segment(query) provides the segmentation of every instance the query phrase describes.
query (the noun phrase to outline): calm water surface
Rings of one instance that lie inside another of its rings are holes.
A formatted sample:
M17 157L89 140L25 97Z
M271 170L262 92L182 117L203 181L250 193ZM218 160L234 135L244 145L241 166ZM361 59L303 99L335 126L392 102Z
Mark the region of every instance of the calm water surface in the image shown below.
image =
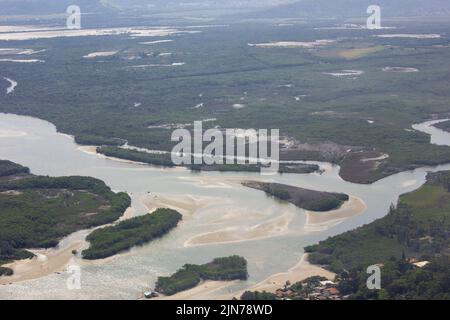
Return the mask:
M316 173L304 175L287 174L261 178L259 174L216 173L212 172L194 173L181 169L166 169L109 160L80 151L72 138L58 133L52 124L35 118L0 113L0 158L10 160L31 168L34 174L56 176L79 175L91 176L104 180L114 191L126 191L131 194L136 214L146 214L146 209L140 201L148 192L166 195L192 195L200 198L209 197L213 199L208 206L199 210L190 218L184 220L178 228L165 237L141 248L134 249L129 253L103 261L92 262L78 261L82 268L82 290L68 291L66 285L67 273L56 274L38 279L0 287L0 299L36 299L59 298L78 299L82 298L117 299L135 299L141 296L143 291L154 284L157 276L172 273L186 263L205 263L216 257L237 254L248 259L250 276L249 281L232 286L230 290L234 292L252 285L275 273L284 272L296 265L303 252L303 247L370 222L385 215L391 204L397 202L399 195L415 190L424 183L427 171L450 170L450 165L446 165L396 174L370 185L359 185L343 181L338 175L339 167L323 164L328 170L322 175ZM235 178L244 179L262 179L316 190L342 192L358 197L366 203L368 209L362 214L347 220L327 230L307 233L303 228L306 216L304 211L291 205L278 202L265 196L263 192L246 188L232 182ZM249 228L287 214L294 216L287 231L268 238L234 243L185 247L184 243L193 236L226 228L240 227ZM436 129L430 129L431 121L413 128L433 134L433 140L450 146L450 134Z

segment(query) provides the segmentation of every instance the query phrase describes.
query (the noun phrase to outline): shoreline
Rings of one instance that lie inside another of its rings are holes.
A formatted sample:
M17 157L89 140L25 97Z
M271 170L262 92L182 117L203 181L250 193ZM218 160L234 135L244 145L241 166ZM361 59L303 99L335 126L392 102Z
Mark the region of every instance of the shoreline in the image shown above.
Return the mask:
M2 266L13 269L14 273L12 276L6 276L0 277L0 285L6 285L42 278L51 275L51 274L64 272L66 268L75 259L75 255L71 252L75 249L78 253L82 248L85 242L77 240L66 247L59 249L41 249L27 250L36 255L33 259L18 260Z
M350 196L349 200L342 205L339 209L323 212L305 211L306 215L306 220L304 228L306 232L314 232L325 231L338 224L346 220L356 216L362 214L367 210L367 206L364 201L359 198L354 196Z
M79 255L83 250L88 248L90 244L86 241L86 237L95 230L101 228L129 219L135 216L136 212L133 207L129 207L118 220L109 224L103 225L89 229L79 230L68 235L60 240L57 247L46 249L25 249L36 255L30 259L17 260L2 266L12 269L14 273L12 276L4 276L0 277L0 285L5 285L42 278L57 273L61 273L65 271L66 267L70 265L73 260L79 260L79 263L86 263L87 260L82 259ZM75 249L77 256L72 253Z
M270 276L258 283L245 289L234 292L225 293L219 292L225 290L231 286L240 282L238 281L205 281L193 288L183 291L171 296L161 296L150 300L203 300L207 299L212 300L231 300L236 297L238 300L245 291L264 291L274 293L283 287L288 280L293 284L304 280L313 276L321 276L333 281L336 275L336 274L321 267L310 263L308 260L308 254L304 253L297 264L286 272L277 273Z
M275 274L269 277L247 290L256 291L265 291L273 293L277 290L281 288L285 285L286 281L289 281L293 284L304 280L310 277L315 276L321 276L333 281L336 274L321 267L317 265L311 264L308 259L308 254L304 253L301 258L299 262L293 267L286 272L282 273Z

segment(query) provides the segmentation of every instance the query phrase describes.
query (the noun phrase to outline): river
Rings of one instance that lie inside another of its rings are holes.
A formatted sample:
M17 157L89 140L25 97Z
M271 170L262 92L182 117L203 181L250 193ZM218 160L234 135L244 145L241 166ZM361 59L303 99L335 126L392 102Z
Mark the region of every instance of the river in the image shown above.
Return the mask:
M322 174L288 174L266 177L253 173L225 173L211 172L193 173L184 169L164 169L151 166L115 161L81 151L71 137L58 133L54 125L35 118L0 113L0 159L7 159L29 167L34 174L56 176L79 175L91 176L104 180L113 190L130 192L134 213L138 215L148 213L143 200L155 206L164 201L168 201L184 210L186 214L181 225L168 235L147 245L109 259L93 262L76 259L75 263L81 267L82 285L80 290L68 290L66 284L68 276L65 272L51 274L42 278L0 286L0 299L136 299L142 296L142 292L152 286L158 276L170 274L186 263L205 263L216 257L238 254L248 259L250 277L248 281L234 284L228 288L226 292L236 292L249 287L276 273L284 272L296 265L302 255L305 246L363 225L386 215L391 204L395 204L401 194L413 191L424 183L427 171L450 170L450 164L395 174L371 185L360 185L343 181L338 174L340 167L319 163L326 171ZM241 186L240 181L249 179L282 183L315 190L346 193L363 200L367 207L363 213L313 230L305 229L306 217L305 211L265 196L263 192ZM217 231L238 235L232 242L197 245L187 245L193 238ZM439 142L450 145L450 134L432 129L432 133L440 136ZM260 227L267 233L249 240L245 237ZM428 131L432 122L414 126L416 130ZM268 233L266 226L271 226Z

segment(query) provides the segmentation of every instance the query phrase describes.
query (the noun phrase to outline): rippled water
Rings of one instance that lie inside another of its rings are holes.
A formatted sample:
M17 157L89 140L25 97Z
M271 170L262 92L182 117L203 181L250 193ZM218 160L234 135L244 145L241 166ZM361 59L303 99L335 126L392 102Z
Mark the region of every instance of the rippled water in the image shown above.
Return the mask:
M370 222L385 215L390 205L397 202L399 195L416 189L424 183L427 171L450 170L450 165L419 169L394 175L370 185L359 185L343 181L338 175L339 167L323 164L328 170L322 175L316 173L304 175L288 174L266 177L251 173L242 174L209 172L195 173L182 169L164 169L148 166L118 162L81 152L71 137L57 133L54 125L38 119L20 116L0 114L0 159L7 159L29 167L35 174L56 176L77 175L93 176L103 180L116 191L126 191L131 193L136 214L143 214L147 211L140 201L148 192L183 197L187 194L200 198L207 197L214 198L207 207L202 208L186 219L169 235L150 244L114 258L95 262L78 261L82 268L82 290L69 291L66 286L67 274L56 274L38 279L0 287L0 299L22 298L33 299L64 298L137 299L143 291L154 284L157 276L170 274L186 263L204 263L216 257L237 254L243 256L248 260L250 277L248 281L234 285L229 290L236 291L248 287L276 273L287 271L299 261L305 246ZM235 179L263 179L310 189L346 193L360 198L367 204L367 210L363 214L349 219L327 230L316 232L306 232L303 227L305 223L305 212L289 204L279 202L265 196L263 192L240 186ZM269 238L233 243L185 247L185 242L194 236L221 229L239 227L243 229L253 227L268 220L290 214L294 216L287 231ZM450 134L434 130L446 144L450 145ZM430 123L424 123L415 128L424 131L429 129Z

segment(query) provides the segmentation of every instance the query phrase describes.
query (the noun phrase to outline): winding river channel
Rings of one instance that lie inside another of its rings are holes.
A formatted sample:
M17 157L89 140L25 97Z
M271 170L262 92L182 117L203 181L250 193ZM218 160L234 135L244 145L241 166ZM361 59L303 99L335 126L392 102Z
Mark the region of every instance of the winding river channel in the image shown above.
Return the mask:
M338 175L339 167L324 163L319 164L326 172L307 174L286 174L267 177L252 173L225 173L211 172L193 173L184 169L165 169L122 161L117 161L99 156L75 144L71 137L58 133L52 124L35 118L0 113L0 159L7 159L29 167L34 174L56 176L79 175L91 176L104 180L114 191L127 191L133 199L133 207L129 215L142 215L159 206L168 206L181 211L184 215L183 221L173 232L159 240L109 259L94 262L73 258L71 263L81 266L82 285L80 290L68 290L66 284L68 276L67 272L54 272L43 277L0 285L0 299L49 299L54 298L77 299L136 299L142 296L142 292L152 286L158 276L170 274L186 263L205 263L216 257L238 254L248 259L250 277L248 281L233 284L214 293L216 295L233 293L252 286L274 274L287 271L298 263L302 256L304 247L329 237L355 228L386 215L391 204L396 203L400 195L417 189L424 183L427 171L450 170L450 164L429 168L423 168L390 176L371 185L360 185L343 181ZM289 204L280 202L268 197L262 192L240 186L242 180L256 180L282 183L315 190L347 193L365 204L365 210L347 215L337 215L320 223L311 224L308 213ZM431 127L434 121L415 125L414 129L432 134L433 140L450 146L450 134ZM87 231L72 235L62 241L60 246L68 245L74 238L83 239Z

